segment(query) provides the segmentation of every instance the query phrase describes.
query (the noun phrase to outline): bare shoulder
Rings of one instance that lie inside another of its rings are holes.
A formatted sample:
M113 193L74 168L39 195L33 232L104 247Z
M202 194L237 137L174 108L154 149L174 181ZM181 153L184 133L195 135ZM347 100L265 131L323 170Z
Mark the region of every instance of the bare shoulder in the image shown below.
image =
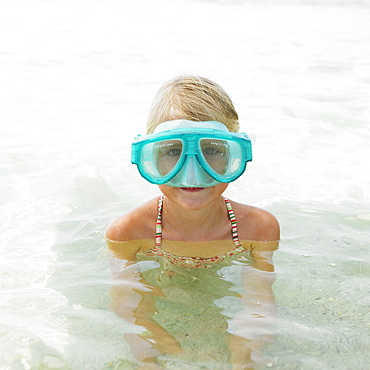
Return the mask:
M234 211L238 227L239 238L242 240L267 241L278 241L280 238L280 228L279 223L275 216L269 212L260 208L231 201L230 202Z
M106 230L105 237L109 240L119 242L123 242L136 240L151 239L155 237L155 229L158 198L155 198L133 210L119 217L110 224Z

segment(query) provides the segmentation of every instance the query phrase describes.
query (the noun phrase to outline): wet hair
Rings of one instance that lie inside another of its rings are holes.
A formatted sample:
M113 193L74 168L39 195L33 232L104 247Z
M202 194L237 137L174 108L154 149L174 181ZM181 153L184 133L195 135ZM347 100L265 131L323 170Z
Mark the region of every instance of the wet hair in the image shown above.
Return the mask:
M153 133L154 129L162 122L180 119L184 119L194 121L219 121L226 125L230 132L237 132L239 129L238 115L230 98L226 92L217 84L205 78L199 76L185 75L176 78L167 82L161 87L156 95L150 111L147 126L147 134Z

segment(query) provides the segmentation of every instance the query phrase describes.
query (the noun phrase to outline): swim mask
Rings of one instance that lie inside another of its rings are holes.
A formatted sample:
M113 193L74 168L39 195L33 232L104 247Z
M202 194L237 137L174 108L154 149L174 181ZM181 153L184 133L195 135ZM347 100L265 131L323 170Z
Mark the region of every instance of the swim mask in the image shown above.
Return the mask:
M175 187L210 187L220 183L228 183L234 181L244 173L247 162L252 160L252 147L250 138L244 133L229 132L227 128L223 123L215 121L196 122L187 120L176 120L160 123L152 134L136 137L132 144L131 157L131 162L137 166L142 177L154 184L164 184Z

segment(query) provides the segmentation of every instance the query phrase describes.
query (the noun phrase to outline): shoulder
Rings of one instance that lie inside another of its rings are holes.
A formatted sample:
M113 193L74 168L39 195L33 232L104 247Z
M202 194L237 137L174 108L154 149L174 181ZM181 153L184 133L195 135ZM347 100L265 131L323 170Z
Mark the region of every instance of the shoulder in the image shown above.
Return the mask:
M279 223L275 216L269 212L260 208L235 202L230 200L231 205L234 211L237 223L239 236L240 240L269 241L278 241L280 238L280 228Z
M106 239L119 242L136 240L151 239L155 237L155 228L157 213L157 208L158 198L155 198L133 210L115 219L107 228L105 234Z

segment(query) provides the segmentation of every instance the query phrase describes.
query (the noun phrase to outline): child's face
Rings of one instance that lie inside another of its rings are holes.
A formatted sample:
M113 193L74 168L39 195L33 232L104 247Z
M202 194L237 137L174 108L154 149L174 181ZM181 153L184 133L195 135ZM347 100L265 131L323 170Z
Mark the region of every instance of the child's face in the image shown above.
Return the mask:
M159 188L164 195L171 200L180 206L185 209L192 210L200 210L206 207L214 201L219 199L222 194L227 188L229 184L227 183L220 183L214 186L206 188L186 188L174 187L166 185L158 185Z

